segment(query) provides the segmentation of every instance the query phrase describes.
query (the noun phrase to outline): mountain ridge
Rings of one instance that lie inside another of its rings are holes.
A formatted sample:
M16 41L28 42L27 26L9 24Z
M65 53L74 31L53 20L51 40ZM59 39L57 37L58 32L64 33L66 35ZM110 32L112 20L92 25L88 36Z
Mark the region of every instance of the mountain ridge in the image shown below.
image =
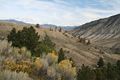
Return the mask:
M98 46L105 48L107 47L109 49L113 51L113 53L117 53L120 52L120 46L119 48L120 44L120 14L115 15L111 16L110 17L97 20L87 23L75 28L70 32L73 36L79 38L77 39L82 38L84 38L89 39L92 44Z
M97 20L84 24L78 27L74 28L74 30L72 30L72 34L75 36L84 37L97 41L95 40L105 39L116 38L120 38L120 34L119 36L120 32L120 14L116 14L118 15L110 16L110 17Z
M22 21L21 21L13 19L3 19L5 20L0 20L0 22L6 22L19 24L30 24Z
M76 27L78 26L60 26L53 24L40 24L39 23L40 27L45 28L51 28L60 27L64 29L65 30L72 30ZM3 19L5 20L0 20L0 23L3 23L1 22L6 23L18 24L23 25L34 25L36 24L28 23L14 19Z

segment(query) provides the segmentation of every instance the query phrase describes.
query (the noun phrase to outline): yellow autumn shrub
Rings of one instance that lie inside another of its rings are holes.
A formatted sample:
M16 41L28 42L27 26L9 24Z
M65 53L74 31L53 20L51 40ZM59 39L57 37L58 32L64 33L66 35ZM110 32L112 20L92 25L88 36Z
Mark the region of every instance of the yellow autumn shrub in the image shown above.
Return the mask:
M48 63L46 59L37 57L34 62L34 65L37 70L44 69L46 69L48 67Z
M58 61L58 56L56 52L55 51L51 51L53 52L47 54L46 58L49 64L50 65L54 63L57 63Z
M10 60L6 60L5 62L4 60L4 69L13 70L11 71L21 72L19 71L30 73L31 71L31 66L32 64L28 61L22 61L17 63L14 61Z
M76 76L77 72L76 71L76 67L72 67L72 63L74 63L68 59L64 59L66 60L62 60L58 65L58 68L61 74L64 76L70 78L68 77L73 78Z
M4 69L13 70L13 72L16 66L15 61L13 60L8 59L3 62L3 67Z
M36 69L38 70L42 68L43 66L43 64L40 58L36 58L34 64Z

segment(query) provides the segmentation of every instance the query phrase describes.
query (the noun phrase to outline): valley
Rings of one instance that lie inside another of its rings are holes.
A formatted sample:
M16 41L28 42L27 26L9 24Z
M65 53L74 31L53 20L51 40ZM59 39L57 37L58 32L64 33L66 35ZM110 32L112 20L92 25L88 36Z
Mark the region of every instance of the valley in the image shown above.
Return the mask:
M61 48L62 48L67 51L66 52L65 55L68 57L73 59L78 67L82 65L83 64L88 65L92 65L94 66L97 62L99 58L99 57L103 57L106 62L116 62L119 58L120 60L120 55L116 54L110 50L114 45L118 44L117 46L119 45L120 41L119 39L120 39L119 37L116 38L112 38L111 36L108 40L108 38L101 37L103 36L98 36L100 33L100 35L104 34L100 32L98 33L97 27L95 25L92 29L92 26L89 26L88 25L88 30L86 25L85 24L86 28L86 29L82 28L82 26L79 28L81 29L75 28L76 29L72 31L68 31L70 32L68 33L63 30L63 32L59 32L59 30L54 30L55 27L54 26L52 31L50 31L50 28L44 28L44 25L43 28L36 28L36 30L42 38L43 37L44 37L46 32L53 42L55 42L56 46L57 51L58 50ZM85 43L78 42L79 38L75 36L78 36L77 33L81 36L79 37L84 37L88 39L90 39L91 44L89 45L83 44ZM2 30L2 31L6 31L5 34L11 30L12 28L13 27L14 27L19 30L19 29L23 27L11 26L8 24L8 26L4 26L4 29L2 29L2 26L0 26ZM90 35L88 34L93 30L95 30L95 33L94 33ZM114 28L116 29L113 31L118 30L117 32L118 36L119 36L118 32L119 32L118 28ZM110 28L109 30L108 28L108 34L106 34L106 37L109 33ZM87 26L88 24L90 25L91 23L87 23ZM1 33L1 35L4 35L4 33ZM89 27L91 27L91 29L89 29ZM103 32L106 32L106 28L105 31ZM80 33L78 31L79 29ZM103 54L101 53L102 51L103 53ZM101 30L100 28L99 30ZM72 36L71 34L72 32ZM92 37L93 35L93 39ZM100 38L97 38L98 37Z

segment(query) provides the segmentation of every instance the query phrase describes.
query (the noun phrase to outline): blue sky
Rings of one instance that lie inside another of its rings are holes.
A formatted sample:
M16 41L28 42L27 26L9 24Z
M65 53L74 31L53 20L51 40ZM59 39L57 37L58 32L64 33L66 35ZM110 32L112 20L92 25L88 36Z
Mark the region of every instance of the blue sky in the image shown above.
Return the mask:
M95 20L101 18L107 17L112 15L119 14L120 12L120 0L0 0L0 19L16 19L22 21L31 23L48 24L65 25L80 25L90 21Z

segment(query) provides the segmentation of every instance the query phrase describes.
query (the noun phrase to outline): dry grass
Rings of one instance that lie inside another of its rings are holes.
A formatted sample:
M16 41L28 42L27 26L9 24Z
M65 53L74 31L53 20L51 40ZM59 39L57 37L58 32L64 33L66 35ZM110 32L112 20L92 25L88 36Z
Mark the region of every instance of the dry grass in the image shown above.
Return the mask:
M64 54L68 56L68 57L72 57L75 62L76 62L77 66L80 66L82 64L91 65L96 64L96 63L99 58L100 57L104 57L105 61L107 61L107 60L111 62L111 61L115 61L119 59L120 59L120 55L110 54L107 52L104 53L106 54L100 54L99 49L95 49L94 45L91 44L90 46L85 45L81 43L78 43L76 38L73 38L65 36L62 32L56 31L50 31L49 29L45 29L41 28L43 29L36 29L38 33L39 33L41 38L42 38L46 35L44 34L47 33L49 35L53 42L55 42L56 46L56 50L59 50L59 48L63 48L67 51L69 51L69 53ZM70 36L72 35L67 34Z
M88 65L92 65L96 64L99 58L99 57L103 57L105 60L106 61L111 62L111 61L113 62L119 59L120 59L120 55L113 54L109 54L109 53L105 51L105 54L102 54L98 51L100 51L100 49L96 49L94 46L94 43L92 46L92 44L88 46L81 43L78 43L76 38L73 38L65 36L62 32L54 31L50 31L47 29L37 29L37 30L41 36L44 36L44 32L45 32L49 35L52 40L52 41L56 43L56 48L58 51L60 47L61 49L61 47L70 52L71 53L67 53L65 54L69 57L72 57L75 62L76 62L77 66L80 66L82 64Z

